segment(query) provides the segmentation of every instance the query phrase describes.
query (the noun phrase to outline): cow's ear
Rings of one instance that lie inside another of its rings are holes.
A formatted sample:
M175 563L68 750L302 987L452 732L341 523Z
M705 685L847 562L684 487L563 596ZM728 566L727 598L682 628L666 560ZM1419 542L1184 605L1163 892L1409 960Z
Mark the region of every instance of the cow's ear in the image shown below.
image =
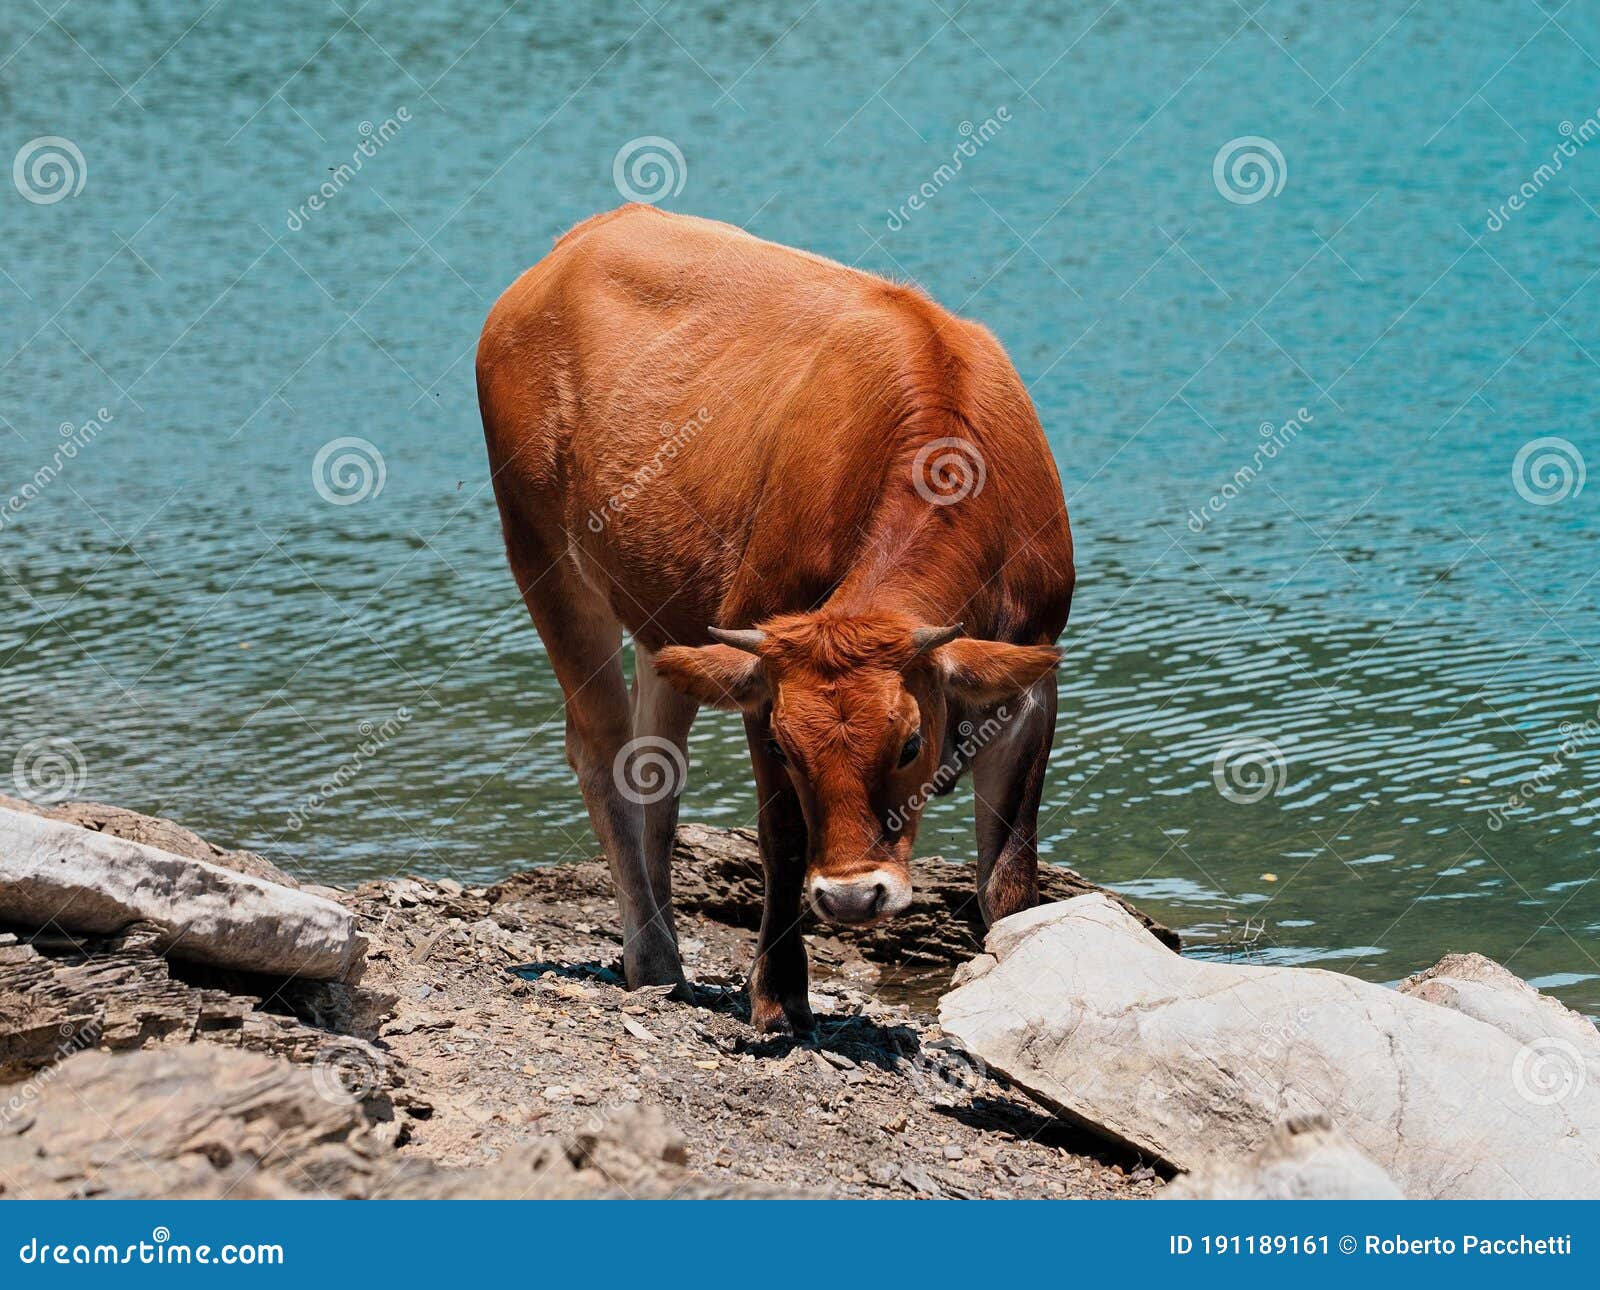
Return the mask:
M948 691L968 703L983 704L1017 696L1056 669L1062 653L1053 646L1018 645L968 638L959 638L940 647L933 655Z
M722 710L741 711L758 708L769 700L770 695L761 659L753 654L728 645L715 644L701 647L666 646L655 655L655 665L658 673L677 689L702 703Z

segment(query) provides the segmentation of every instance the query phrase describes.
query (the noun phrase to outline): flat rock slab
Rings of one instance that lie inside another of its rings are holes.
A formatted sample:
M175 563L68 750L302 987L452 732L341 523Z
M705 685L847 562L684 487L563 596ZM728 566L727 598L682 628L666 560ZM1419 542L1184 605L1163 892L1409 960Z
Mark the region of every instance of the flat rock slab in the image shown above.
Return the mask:
M493 1164L473 1169L446 1168L397 1153L359 1099L347 1094L325 1063L306 1068L275 1055L197 1044L129 1053L79 1052L26 1083L0 1086L0 1199L127 1198L583 1198L762 1197L797 1194L769 1186L708 1181L687 1169L688 1143L654 1104L596 1108L573 1134L539 1136L509 1148Z
M995 925L984 954L960 973L958 987L941 1000L940 1024L970 1052L1070 1119L1190 1172L1217 1155L1247 1156L1262 1146L1285 1117L1325 1115L1410 1198L1600 1198L1600 1093L1580 1065L1566 1080L1549 1077L1549 1039L1560 1055L1577 1046L1566 1020L1548 1012L1535 991L1516 1024L1500 1024L1357 979L1317 969L1234 965L1185 959L1164 947L1117 904L1093 894L1020 913Z
M143 921L162 929L160 951L176 958L237 970L314 980L343 980L359 963L362 943L350 912L329 900L212 863L29 812L0 808L0 921L30 927L104 935Z
M1398 1200L1404 1197L1394 1182L1325 1116L1307 1118L1292 1118L1280 1124L1257 1151L1245 1157L1218 1156L1194 1173L1181 1176L1159 1194L1163 1200L1205 1199L1228 1200Z

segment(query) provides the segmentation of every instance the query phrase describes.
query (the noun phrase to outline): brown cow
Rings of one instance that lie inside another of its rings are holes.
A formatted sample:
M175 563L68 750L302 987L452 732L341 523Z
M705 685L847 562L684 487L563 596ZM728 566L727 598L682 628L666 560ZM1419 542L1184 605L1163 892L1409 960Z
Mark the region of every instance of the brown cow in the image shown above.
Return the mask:
M726 224L630 205L579 224L505 293L488 316L476 359L481 411L509 561L566 699L566 749L618 890L628 985L670 984L688 998L672 923L669 862L691 723L701 703L742 712L756 781L766 900L750 985L753 1024L765 1031L811 1030L805 949L798 928L803 890L824 920L860 926L901 912L911 899L908 863L922 805L971 763L976 799L978 901L990 922L1037 901L1036 819L1056 715L1054 640L1066 624L1074 580L1070 531L1057 472L1026 390L996 339L912 289L755 237ZM631 703L620 655L624 629L635 642L635 679Z

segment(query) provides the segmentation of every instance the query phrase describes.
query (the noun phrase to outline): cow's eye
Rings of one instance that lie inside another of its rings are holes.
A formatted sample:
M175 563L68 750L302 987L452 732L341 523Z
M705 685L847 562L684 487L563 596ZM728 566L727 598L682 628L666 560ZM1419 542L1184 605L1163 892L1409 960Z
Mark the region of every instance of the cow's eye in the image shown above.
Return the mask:
M780 764L787 765L789 760L786 754L776 739L769 736L765 745L767 752Z
M914 733L908 738L901 751L898 762L899 768L904 768L917 758L922 748L922 737L920 731Z

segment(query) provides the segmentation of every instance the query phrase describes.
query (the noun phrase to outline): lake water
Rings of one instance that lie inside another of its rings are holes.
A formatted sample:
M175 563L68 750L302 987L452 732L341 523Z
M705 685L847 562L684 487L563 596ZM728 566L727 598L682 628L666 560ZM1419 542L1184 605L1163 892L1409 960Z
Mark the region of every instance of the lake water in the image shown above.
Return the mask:
M620 202L613 161L630 142L653 135L679 151L661 203L908 280L998 333L1032 392L1062 470L1080 555L1058 733L1042 824L1044 854L1125 891L1210 952L1330 966L1389 981L1456 949L1480 949L1580 1007L1599 1011L1596 775L1600 745L1600 480L1578 488L1585 458L1600 467L1593 409L1600 389L1600 21L1592 5L1464 4L1154 3L653 6L290 3L244 7L75 0L55 13L20 3L0 11L2 150L18 174L0 193L0 791L67 792L165 814L330 882L408 871L477 880L595 850L562 753L560 696L504 566L476 413L471 351L495 295L577 219ZM686 817L750 824L753 796L735 722L701 716ZM921 849L969 858L969 790L931 811ZM354 438L371 472L364 478L329 442ZM1255 753L1261 780L1228 774Z

